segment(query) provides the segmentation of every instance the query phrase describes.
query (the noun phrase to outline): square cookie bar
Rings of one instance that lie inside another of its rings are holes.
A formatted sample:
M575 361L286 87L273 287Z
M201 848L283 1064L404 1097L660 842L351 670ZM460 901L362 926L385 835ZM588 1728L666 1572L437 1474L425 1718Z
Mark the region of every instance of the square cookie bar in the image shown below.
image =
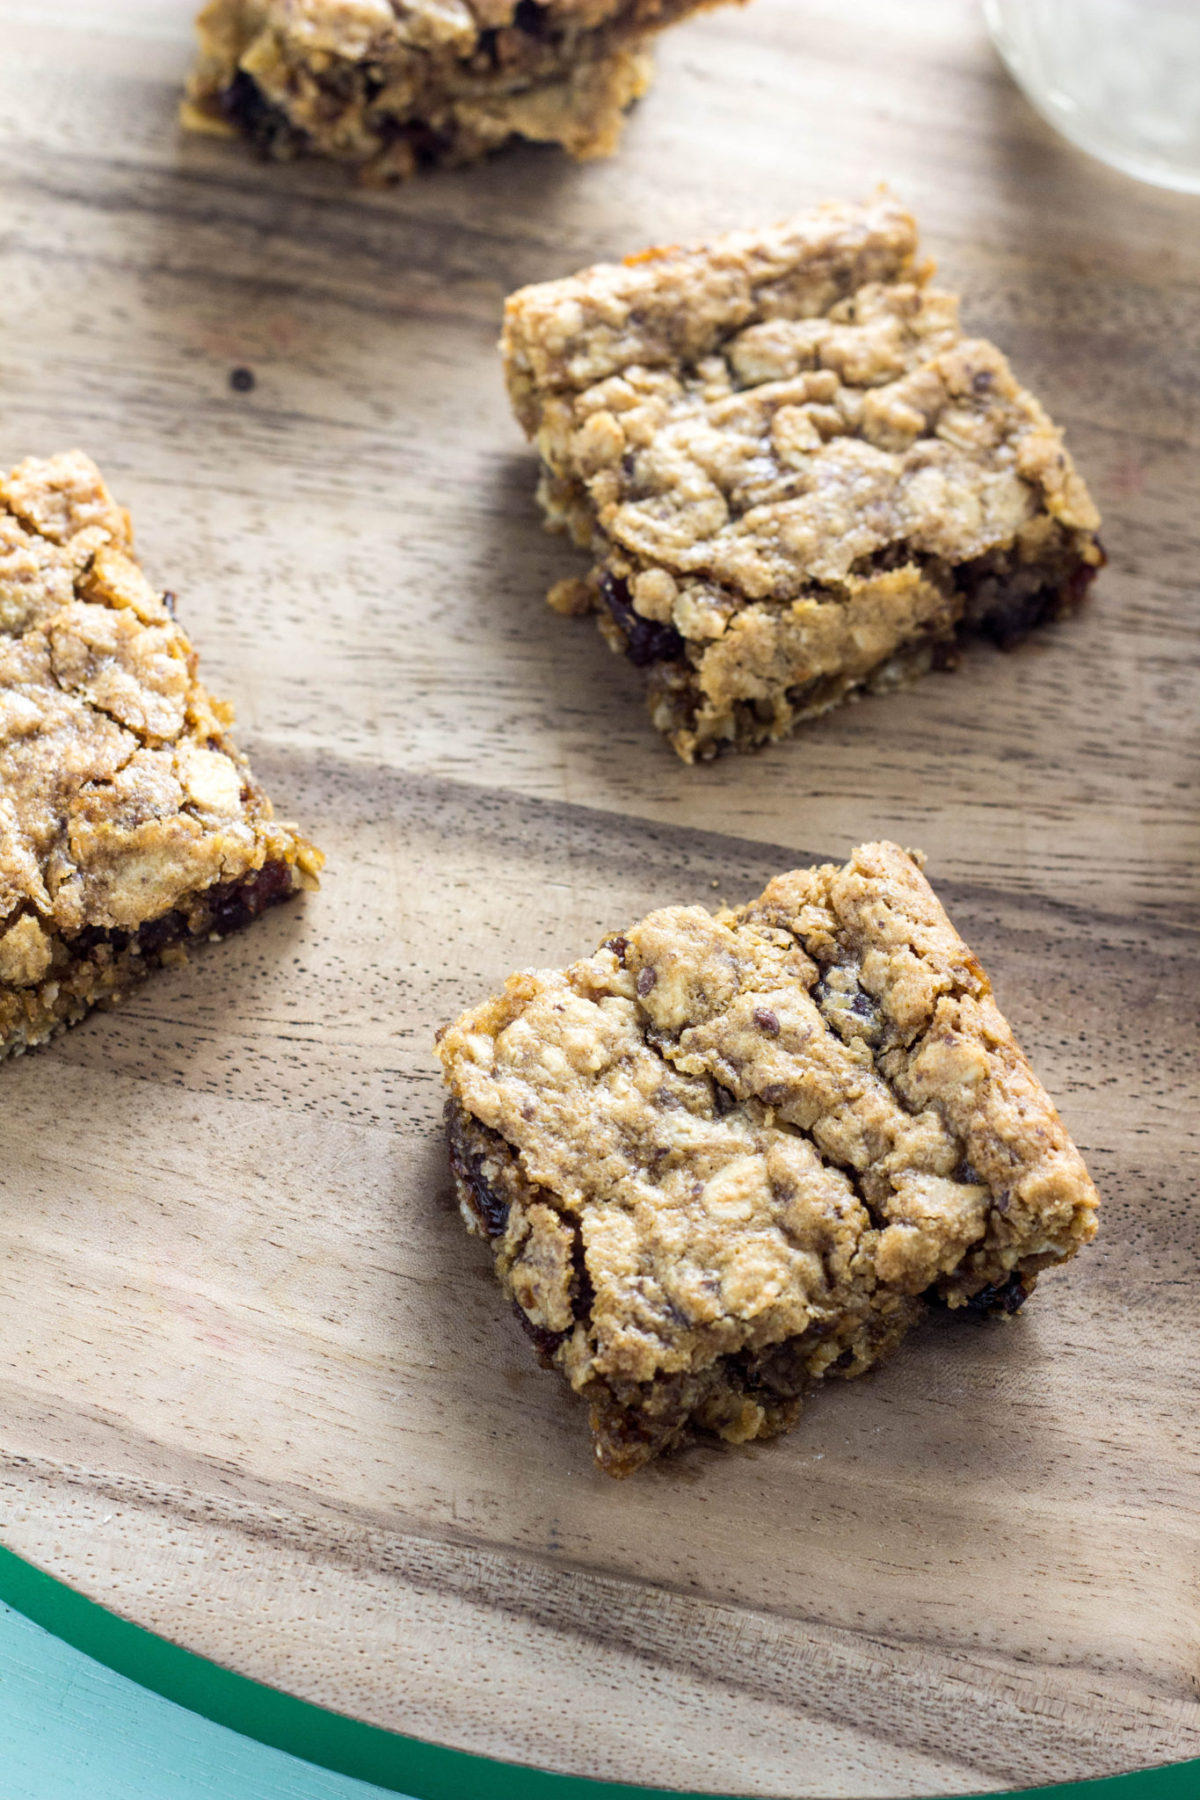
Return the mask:
M508 300L502 346L513 408L543 460L539 496L551 528L567 530L594 558L588 579L559 583L549 598L561 612L597 612L609 643L648 673L651 717L686 761L775 739L865 687L890 687L954 660L959 635L976 631L1005 642L1078 605L1101 562L1097 513L1053 423L989 342L962 336L955 297L928 285L932 266L918 262L914 220L888 197L865 206L833 205L767 230L729 235L694 250L662 249L520 291Z
M315 887L322 856L291 825L274 821L270 803L230 741L231 708L212 698L197 679L195 653L171 614L172 596L154 593L133 556L129 521L86 456L76 452L22 463L0 485L0 1058L36 1045L101 1001L114 1000L156 965L182 957L186 941L225 935L303 887Z
M241 133L274 157L313 153L354 165L368 182L406 178L421 164L460 164L479 158L515 137L559 143L580 159L610 154L617 145L625 111L645 90L652 74L648 46L653 34L722 0L210 0L197 21L201 57L188 85L183 122L197 129Z
M525 972L440 1035L453 1178L467 1227L490 1239L499 1278L540 1355L587 1401L599 1465L621 1477L699 1432L738 1443L788 1430L816 1380L860 1375L893 1348L932 1302L977 1313L1016 1311L1045 1267L1068 1259L1094 1235L1097 1194L1077 1151L994 1002L987 976L956 932L913 856L889 843L861 846L845 864L783 874L736 912L677 906L653 913L565 971Z

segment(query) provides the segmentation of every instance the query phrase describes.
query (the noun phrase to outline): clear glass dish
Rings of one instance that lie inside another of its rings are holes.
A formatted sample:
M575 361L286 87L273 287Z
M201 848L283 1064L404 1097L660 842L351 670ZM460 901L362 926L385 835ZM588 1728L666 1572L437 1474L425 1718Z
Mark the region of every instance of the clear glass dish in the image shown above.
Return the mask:
M1015 80L1043 117L1079 147L1141 180L1184 191L1200 193L1200 0L982 0L992 38Z

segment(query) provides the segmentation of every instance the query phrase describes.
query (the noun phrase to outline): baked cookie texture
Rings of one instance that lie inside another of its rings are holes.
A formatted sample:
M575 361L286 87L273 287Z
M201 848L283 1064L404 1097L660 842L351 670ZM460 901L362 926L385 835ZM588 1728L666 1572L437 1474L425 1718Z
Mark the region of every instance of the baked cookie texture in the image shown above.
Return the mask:
M292 825L280 822L228 736L233 714L197 680L195 653L171 614L172 596L153 592L133 555L130 523L87 456L74 452L22 462L0 485L0 1058L38 1044L100 1002L116 1000L154 966L183 958L187 941L226 935L301 888L315 887L322 856Z
M596 612L607 641L647 673L652 719L686 761L766 743L865 688L889 687L955 661L959 637L975 631L1005 642L1078 606L1101 561L1097 512L1051 420L990 342L963 337L955 296L931 286L932 264L918 261L915 221L884 196L864 206L834 204L766 230L735 233L693 250L661 249L519 291L507 301L502 347L512 406L543 461L539 497L551 529L567 531L594 559L589 576L553 588L550 603L564 613Z
M183 107L183 123L197 129L241 133L276 158L311 152L353 165L368 183L407 178L423 164L462 164L480 158L515 137L559 143L576 158L604 157L616 149L626 109L646 90L651 77L649 42L656 32L724 0L210 0L196 22L201 52Z
M1080 1156L996 1006L987 976L952 926L914 856L887 842L859 847L846 863L779 875L758 899L732 912L680 906L655 912L564 971L524 972L440 1035L452 1172L467 1228L490 1239L497 1274L540 1355L587 1401L599 1465L620 1477L700 1433L738 1443L788 1430L818 1379L859 1376L894 1348L932 1303L976 1313L1016 1311L1045 1267L1065 1261L1094 1236L1098 1197Z

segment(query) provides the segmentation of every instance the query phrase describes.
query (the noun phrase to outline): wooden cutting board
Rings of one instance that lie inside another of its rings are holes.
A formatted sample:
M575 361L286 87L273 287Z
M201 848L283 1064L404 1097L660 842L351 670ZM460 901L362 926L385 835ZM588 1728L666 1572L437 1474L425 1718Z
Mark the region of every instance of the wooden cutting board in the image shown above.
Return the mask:
M270 791L328 850L324 890L0 1073L0 1541L124 1615L258 1679L377 1724L503 1758L626 1781L777 1796L931 1795L1093 1776L1200 1754L1195 1153L1200 985L1196 853L1200 206L1115 176L1053 138L1009 85L966 0L757 0L674 33L617 160L584 168L535 148L381 195L317 167L263 167L230 145L179 137L172 112L189 53L188 0L0 2L0 461L81 444L133 510L145 566L178 605ZM450 1205L431 1035L516 966L565 960L654 905L748 897L772 873L882 833L916 845L1082 1147L1106 1201L1103 1238L1009 1326L935 1323L878 1376L819 1397L788 1441L685 1454L618 1486L593 1470L578 1408L541 1372ZM652 241L682 241L872 187L882 177L914 208L971 325L996 339L1059 419L1104 511L1111 562L1086 615L1008 656L977 648L959 673L844 710L764 755L688 770L651 733L633 672L541 600L574 556L538 528L531 459L508 415L493 347L507 290Z

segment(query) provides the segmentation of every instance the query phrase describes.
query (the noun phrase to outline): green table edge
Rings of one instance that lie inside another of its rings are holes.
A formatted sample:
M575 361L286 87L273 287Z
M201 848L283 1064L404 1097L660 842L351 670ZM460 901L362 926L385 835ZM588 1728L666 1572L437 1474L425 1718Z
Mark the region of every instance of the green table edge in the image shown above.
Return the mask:
M0 1600L54 1636L130 1681L208 1720L331 1771L421 1800L622 1800L654 1800L670 1792L673 1800L737 1800L736 1796L698 1795L555 1774L439 1746L335 1713L227 1669L122 1618L8 1550L0 1546ZM1020 1791L1051 1800L1193 1800L1200 1794L1200 1760L1121 1775Z

